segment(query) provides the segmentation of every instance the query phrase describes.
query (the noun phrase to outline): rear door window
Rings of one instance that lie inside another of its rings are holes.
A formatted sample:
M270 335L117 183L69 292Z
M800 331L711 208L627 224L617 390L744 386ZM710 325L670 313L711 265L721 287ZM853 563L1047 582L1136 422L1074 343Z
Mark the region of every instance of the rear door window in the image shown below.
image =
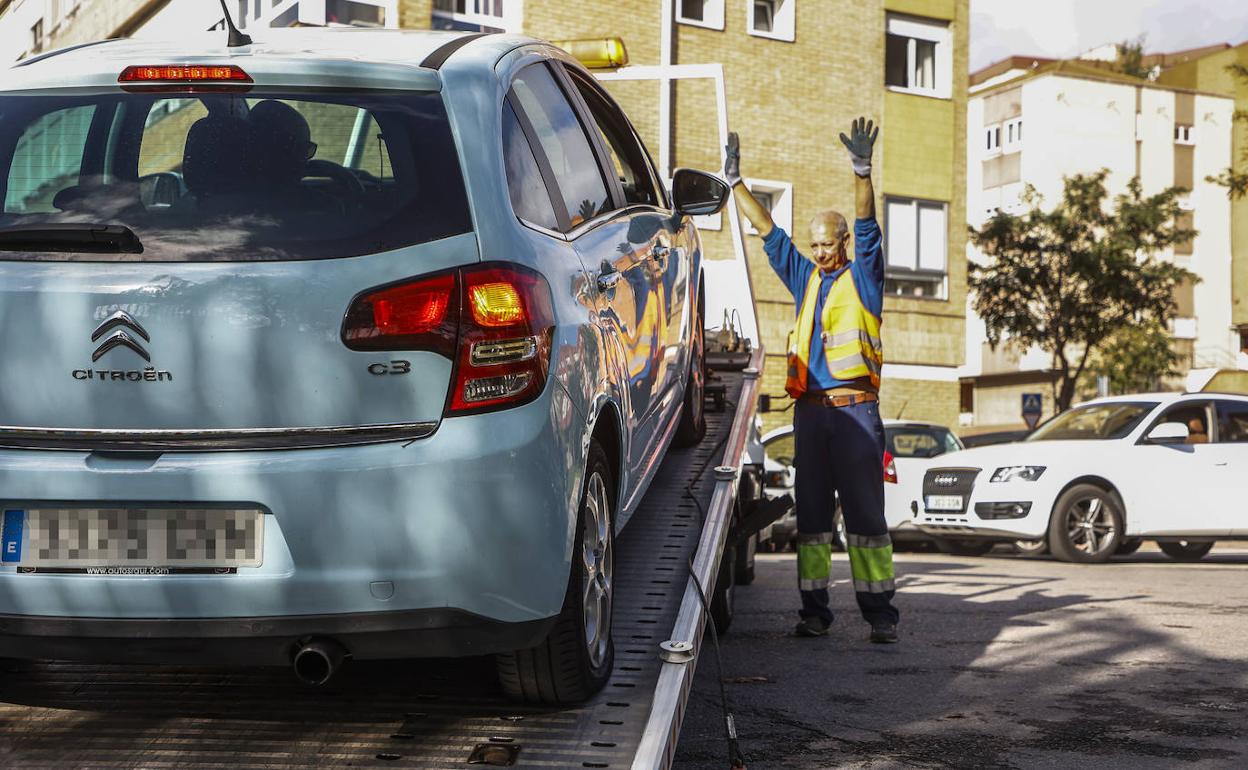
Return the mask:
M647 154L630 123L620 110L596 87L568 68L569 77L576 86L584 99L612 162L613 167L622 185L625 202L631 205L646 205L663 208L665 201L657 186Z
M573 228L613 208L607 186L585 130L568 100L545 64L537 64L526 67L514 81L512 95L533 129L538 145L534 150L540 152L552 170L569 217L569 226Z
M440 93L415 92L284 92L259 89L245 94L0 95L0 172L5 174L5 199L0 228L50 224L119 225L131 228L143 244L143 254L75 255L50 248L45 252L0 251L0 259L200 261L284 260L358 256L392 250L472 231L472 224L456 148Z
M58 211L54 202L57 193L78 183L89 133L95 112L95 106L85 105L49 110L35 117L21 130L10 156L4 212L16 214L51 213Z
M560 225L552 201L550 193L537 162L531 145L521 127L515 111L508 101L503 106L503 150L508 182L509 194L517 217L526 222L551 230L558 230Z
M1248 443L1248 403L1233 401L1216 401L1218 428L1218 443Z

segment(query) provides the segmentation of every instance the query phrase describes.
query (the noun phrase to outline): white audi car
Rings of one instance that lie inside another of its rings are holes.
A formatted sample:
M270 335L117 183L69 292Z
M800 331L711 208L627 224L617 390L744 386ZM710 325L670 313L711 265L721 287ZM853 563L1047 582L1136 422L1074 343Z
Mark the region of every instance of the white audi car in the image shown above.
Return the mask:
M1131 553L1143 540L1155 540L1165 553L1179 560L1200 560L1219 539L1248 539L1245 499L1248 495L1248 396L1199 393L1138 395L1098 399L1070 409L1042 425L1023 442L973 449L947 455L925 474L921 501L916 501L915 526L935 537L992 541L1047 540L1051 553L1068 562L1102 563L1117 553Z

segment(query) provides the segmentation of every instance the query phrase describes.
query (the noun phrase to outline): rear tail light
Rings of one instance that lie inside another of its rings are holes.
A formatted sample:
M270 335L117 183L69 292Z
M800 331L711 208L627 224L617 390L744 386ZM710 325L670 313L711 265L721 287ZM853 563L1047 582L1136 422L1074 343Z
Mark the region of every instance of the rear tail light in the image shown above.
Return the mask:
M548 284L539 274L515 265L488 265L461 271L466 311L461 323L455 374L447 414L465 414L528 403L542 392L548 371L554 322L551 294Z
M514 264L487 264L427 277L366 292L353 301L344 323L342 338L349 349L364 351L425 350L439 353L454 361L452 382L446 410L447 415L469 414L517 406L532 401L543 391L549 367L554 321L551 293L547 282L537 273Z
M898 484L898 477L894 458L891 453L885 450L883 458L884 481L888 483Z

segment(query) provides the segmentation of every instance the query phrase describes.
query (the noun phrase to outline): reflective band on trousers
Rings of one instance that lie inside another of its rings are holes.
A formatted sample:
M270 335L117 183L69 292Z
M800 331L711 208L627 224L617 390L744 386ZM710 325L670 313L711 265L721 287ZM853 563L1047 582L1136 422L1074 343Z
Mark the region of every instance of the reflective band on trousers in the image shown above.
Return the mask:
M801 539L822 536L799 535L799 541L797 545L797 551L799 586L800 590L815 590L828 587L831 569L831 554L830 533L827 533L827 542L800 542Z
M886 535L881 538L856 538L862 541L876 541L883 540L884 544L872 546L856 545L852 539L847 548L850 558L852 575L856 588L860 583L868 586L887 583L890 587L882 590L892 590L891 586L895 576L892 555L892 546ZM872 594L879 591L871 590Z
M871 582L856 580L853 581L855 591L865 593L883 593L895 590L895 581L891 579L883 581Z
M834 537L834 533L830 532L808 534L802 533L796 534L796 541L800 544L816 545L821 544L832 544Z
M891 538L888 534L876 536L864 536L852 534L847 534L847 545L859 548L881 548L892 545Z

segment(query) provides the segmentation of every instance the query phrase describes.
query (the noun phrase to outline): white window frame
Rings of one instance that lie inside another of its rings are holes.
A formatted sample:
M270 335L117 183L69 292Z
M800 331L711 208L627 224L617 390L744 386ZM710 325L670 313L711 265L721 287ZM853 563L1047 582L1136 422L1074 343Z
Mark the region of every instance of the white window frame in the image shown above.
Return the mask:
M1002 131L1001 135L1002 147L1002 152L1006 154L1022 151L1022 134L1023 120L1021 116L1005 121L1002 125Z
M773 205L770 213L774 224L788 233L793 234L793 184L788 182L750 178L743 181L752 194L756 192L762 192L771 195L773 200ZM758 231L747 220L745 226L747 233L751 235L758 235Z
M1176 123L1174 129L1174 144L1191 146L1196 144L1196 129L1194 125L1188 125Z
M948 239L950 224L948 202L913 198L905 196L884 195L885 219L884 223L885 265L886 280L916 281L939 284L937 292L933 296L919 297L900 296L905 298L938 301L946 301L948 297L949 259ZM915 239L914 267L898 266L893 262L889 247L893 204L908 205L913 214ZM943 267L939 270L920 268L922 239L920 208L939 208L944 217L944 238L940 243L943 259Z
M454 11L450 12L434 8L432 12L433 18L441 18L464 24L503 30L510 33L518 33L522 31L523 16L521 0L506 0L503 4L504 12L500 15L481 10L492 5L492 0L465 0L465 12ZM467 10L470 6L474 10Z
M754 17L755 3L759 0L747 0L746 5L747 23L747 32L753 36L788 42L795 42L796 13L795 8L797 0L769 0L775 7L773 18L772 30L768 31L756 29L754 25Z
M992 157L1000 154L1002 149L1001 141L1002 131L1002 124L998 123L986 126L984 132L986 140L984 146L985 157Z
M327 0L280 0L275 4L268 0L246 0L247 9L236 22L242 28L268 28L275 19L296 8L299 23L312 26L327 26ZM381 8L383 12L383 27L394 29L399 27L399 0L348 0L357 4Z
M902 36L910 39L907 48L907 79L912 78L916 59L916 39L935 43L935 85L931 88L908 86L886 85L889 91L946 99L952 99L952 35L948 22L890 13L887 16L886 31L890 34Z
M703 0L703 20L695 19L683 16L682 11L682 0L673 0L676 21L682 24L723 31L725 27L725 0ZM752 1L750 5L752 12Z

